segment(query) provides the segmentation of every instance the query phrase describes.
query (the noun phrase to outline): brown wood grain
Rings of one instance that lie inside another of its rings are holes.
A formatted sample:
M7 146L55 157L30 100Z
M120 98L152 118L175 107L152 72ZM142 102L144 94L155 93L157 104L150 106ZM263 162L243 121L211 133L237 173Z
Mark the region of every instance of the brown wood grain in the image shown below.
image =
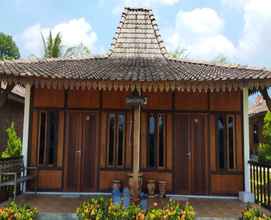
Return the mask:
M142 112L141 115L141 145L141 156L140 160L141 167L142 169L147 168L147 125L147 114L146 112Z
M90 90L84 91L72 90L68 92L67 101L69 109L70 108L98 108L99 106L99 92L96 90Z
M210 110L213 111L240 111L241 109L241 92L229 92L221 93L213 92L215 93L210 93Z
M216 157L217 159L216 152L216 125L215 118L216 118L215 114L211 114L210 117L210 128L209 132L210 138L210 167L211 171L216 171L217 167L216 166Z
M211 192L215 194L238 194L238 192L243 191L243 175L212 175L211 178Z
M60 107L64 107L64 90L44 89L36 88L34 89L33 102L33 106L36 107L56 107L54 108Z
M118 170L114 171L110 170L101 170L99 176L100 180L99 185L99 190L102 191L111 191L112 189L112 180L117 179L121 181L122 186L126 186L127 188L128 174L130 172L126 171L122 171Z
M107 116L106 112L102 112L101 115L101 127L100 144L100 168L105 168L106 166L106 156L107 158L106 151L107 153L106 148L107 126Z
M237 170L242 171L243 169L243 144L242 137L243 139L242 133L243 135L242 128L242 124L241 115L236 115L236 145L237 159L237 163L236 161L237 166Z
M41 190L48 190L46 189L55 190L60 190L62 185L62 171L58 170L41 170L39 171L38 180L38 189Z
M37 164L37 147L38 131L38 112L34 111L32 114L32 118L31 141L31 148L30 150L31 154L29 160L31 166L36 166Z
M125 149L126 153L125 164L126 168L132 168L132 161L133 143L133 118L132 113L131 111L126 113L126 141Z
M144 109L148 109L163 110L168 110L172 108L172 93L164 93L158 92L154 93L155 92L151 93L144 93L143 95L147 97L147 103L148 104L144 105Z
M166 142L167 140L166 149L166 168L171 170L173 166L173 159L172 155L173 145L173 130L172 117L172 113L167 113L166 116L166 123L167 121L166 130Z
M121 109L129 107L126 104L126 97L131 93L126 92L122 92L108 91L104 91L102 97L102 107L108 109Z
M59 113L59 120L58 133L58 137L57 154L57 165L58 167L62 167L63 165L63 157L64 141L64 112L62 111L60 112Z
M205 92L200 93L196 93L180 92L176 92L175 95L175 106L176 110L188 110L195 111L204 110L208 110L208 93L203 93Z

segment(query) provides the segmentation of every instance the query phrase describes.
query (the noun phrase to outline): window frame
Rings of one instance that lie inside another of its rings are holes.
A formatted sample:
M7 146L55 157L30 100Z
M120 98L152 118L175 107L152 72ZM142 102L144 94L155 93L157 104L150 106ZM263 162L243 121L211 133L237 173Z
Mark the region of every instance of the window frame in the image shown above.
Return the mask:
M126 162L125 153L126 155L126 136L127 130L126 132L127 124L127 113L124 111L109 111L111 112L107 112L106 121L107 126L106 133L106 168L115 169L121 169L125 168ZM110 124L109 118L111 114L114 114L115 121L114 128L114 134L113 153L113 162L111 165L109 162L109 154L110 132L110 128L109 124ZM117 164L119 163L118 159L119 139L119 117L122 113L124 116L124 129L123 127L124 133L122 143L122 165Z
M57 168L58 149L59 139L59 124L60 116L59 114L60 112L56 110L39 110L38 113L38 127L37 146L37 166L43 168ZM50 123L49 120L48 114L51 112L56 113L57 117L56 132L57 130L56 136L57 140L56 141L56 146L54 158L54 162L51 164L49 164L49 160L50 148L48 145L49 141L48 142L50 132L48 130L50 126L49 123ZM45 138L44 142L43 159L43 163L40 163L40 152L41 148L40 144L41 140L41 122L42 114L45 114L45 128L44 126L45 132L44 136Z
M167 159L166 155L167 135L166 129L167 123L167 114L162 112L148 112L147 115L147 130L146 134L147 144L147 149L146 154L147 152L146 163L146 169L152 170L153 169L166 169L167 166L166 157ZM149 135L149 133L150 125L149 120L151 116L154 116L155 122L155 163L153 167L151 167L149 163L151 162L149 160L150 156ZM161 115L162 117L164 122L163 131L163 166L160 166L160 137L159 118Z
M218 113L216 116L215 125L216 151L216 164L217 170L222 171L229 172L238 170L237 165L237 141L236 136L237 138L236 132L237 134L236 127L236 121L237 115L232 113ZM218 118L222 118L224 123L224 127L223 128L224 132L223 137L223 141L224 161L224 168L220 168L220 157L218 147L219 147L218 132ZM229 125L228 121L231 116L233 119L232 124L233 122L233 168L230 167L230 148L229 129Z

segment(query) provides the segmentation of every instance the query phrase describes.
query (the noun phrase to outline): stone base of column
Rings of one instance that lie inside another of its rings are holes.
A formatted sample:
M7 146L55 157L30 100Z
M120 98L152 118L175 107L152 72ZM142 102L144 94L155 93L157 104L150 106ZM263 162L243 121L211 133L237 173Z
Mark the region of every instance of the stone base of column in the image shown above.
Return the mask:
M242 191L244 192L239 192L239 200L245 203L254 203L255 201L255 197L253 193L249 192L248 192Z

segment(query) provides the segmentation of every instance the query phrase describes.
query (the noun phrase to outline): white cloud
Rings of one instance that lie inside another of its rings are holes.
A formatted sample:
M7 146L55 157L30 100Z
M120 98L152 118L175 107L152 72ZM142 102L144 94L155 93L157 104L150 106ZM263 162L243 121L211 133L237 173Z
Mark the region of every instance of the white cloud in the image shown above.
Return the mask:
M250 0L222 0L223 7L224 6L226 6L232 8L237 8L235 9L240 8L241 8Z
M250 0L246 2L243 8L245 24L242 36L239 41L238 52L238 56L241 62L248 63L254 63L260 65L267 65L271 66L271 59L269 55L268 56L268 51L271 51L271 27L270 29L271 21L271 0Z
M235 48L231 41L223 35L224 23L223 19L220 17L216 11L210 8L197 8L191 11L179 11L176 17L176 24L174 29L171 33L167 40L170 50L174 50L179 47L186 48L191 58L202 59L213 59L219 55L223 54L229 57L233 57L235 53Z
M20 37L21 44L25 51L29 54L33 54L38 56L42 55L42 44L41 33L47 36L51 29L53 36L60 32L62 37L62 42L65 47L69 47L78 45L82 43L93 51L95 44L97 40L97 35L93 30L90 24L83 18L78 19L74 19L63 23L58 24L53 27L43 27L39 24L34 25L27 28L23 31Z

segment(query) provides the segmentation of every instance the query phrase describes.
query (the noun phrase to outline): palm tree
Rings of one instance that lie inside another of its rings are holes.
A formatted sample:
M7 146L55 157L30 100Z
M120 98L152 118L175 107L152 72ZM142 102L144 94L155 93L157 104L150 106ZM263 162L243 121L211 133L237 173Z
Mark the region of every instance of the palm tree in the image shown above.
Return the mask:
M61 57L62 53L61 55L62 45L62 41L60 33L56 33L58 34L54 37L52 36L52 32L50 31L49 35L46 40L43 34L41 34L44 48L44 58L56 58Z

